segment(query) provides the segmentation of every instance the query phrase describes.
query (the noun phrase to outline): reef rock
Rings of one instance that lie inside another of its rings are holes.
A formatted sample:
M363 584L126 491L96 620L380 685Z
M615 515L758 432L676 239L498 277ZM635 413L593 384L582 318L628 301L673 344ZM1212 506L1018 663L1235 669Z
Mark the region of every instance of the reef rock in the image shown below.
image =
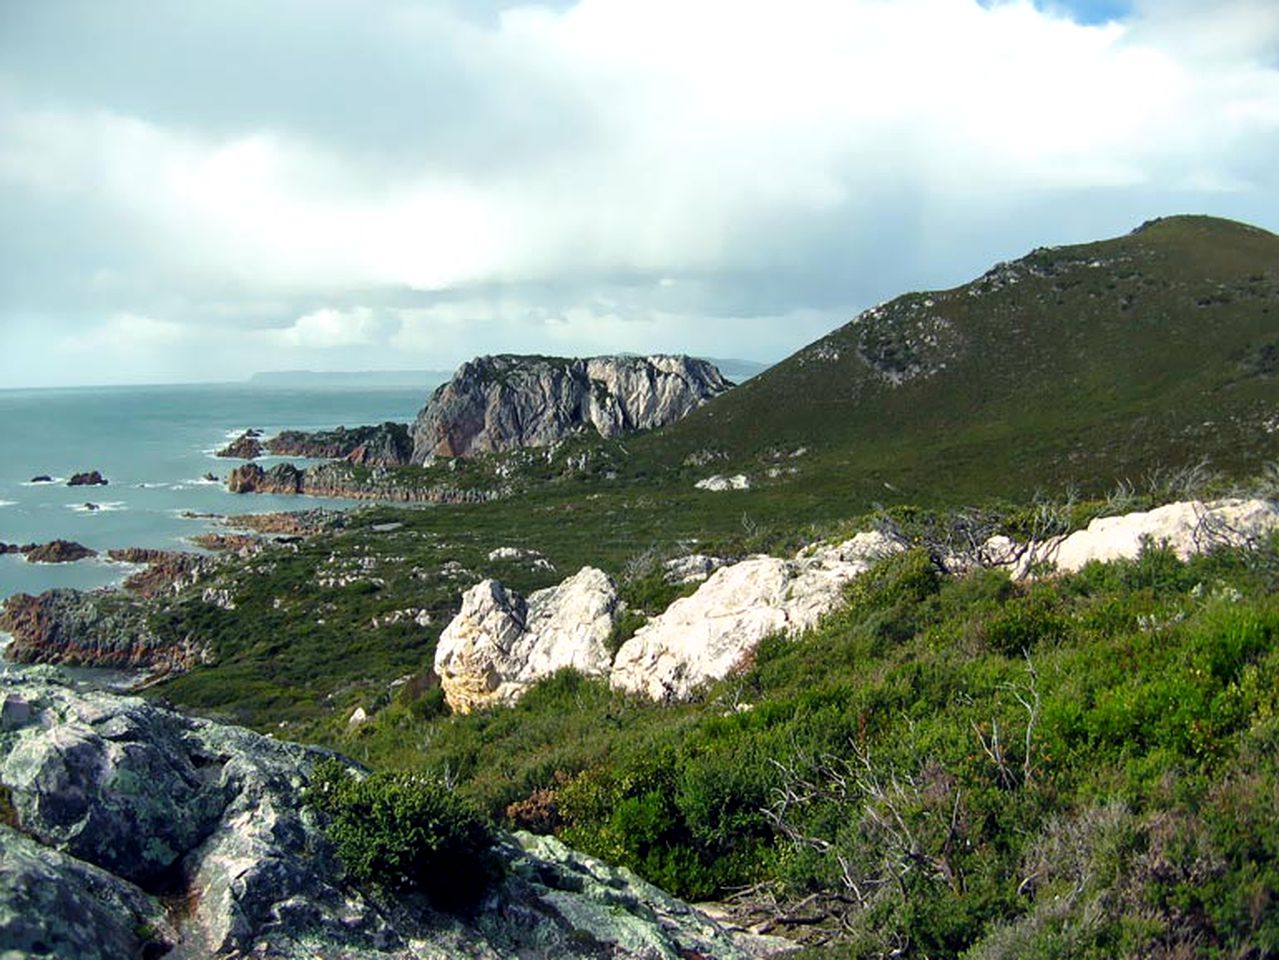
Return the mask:
M748 661L761 640L776 633L795 635L815 625L819 618L842 603L844 586L878 559L901 549L901 545L883 534L865 532L838 546L805 550L792 560L759 555L717 570L691 596L676 600L665 612L646 623L619 649L610 674L610 684L615 688L660 700L685 700L700 684L722 678Z
M607 643L617 617L618 596L614 583L601 570L586 567L557 586L532 593L527 599L489 578L464 593L461 610L443 631L435 653L434 666L449 705L460 713L499 703L513 703L535 682L567 666L589 675L606 675L612 662Z
M32 545L22 548L28 562L43 563L57 563L74 562L87 558L96 556L98 552L77 542L58 539L39 545Z
M683 356L611 356L575 359L503 355L482 357L463 364L450 381L437 389L412 427L414 463L430 462L434 457L468 457L515 448L547 446L587 428L605 437L662 426L678 419L731 387L712 363Z
M99 471L93 470L94 471L74 473L68 481L67 486L77 486L108 485L108 480L103 477Z
M420 896L397 897L353 885L324 833L321 814L303 805L309 778L323 751L273 740L246 730L182 716L135 698L79 691L43 679L0 677L0 701L26 705L0 738L0 780L12 806L11 826L0 826L0 955L82 958L161 957L184 959L267 955L285 960L320 957L369 960L465 957L711 957L742 960L785 952L785 940L730 933L710 918L628 873L574 852L552 838L500 834L493 850L504 872L474 913L444 914Z

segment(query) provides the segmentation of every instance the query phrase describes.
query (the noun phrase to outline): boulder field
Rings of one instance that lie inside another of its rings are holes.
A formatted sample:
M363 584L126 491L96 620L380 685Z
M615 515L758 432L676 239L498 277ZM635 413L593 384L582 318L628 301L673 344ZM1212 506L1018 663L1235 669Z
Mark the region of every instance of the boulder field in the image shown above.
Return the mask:
M704 556L674 561L669 567L676 580L705 578L699 588L644 624L611 657L606 646L621 610L616 587L603 572L587 567L556 587L534 593L527 600L494 580L484 581L463 594L462 609L443 632L435 654L435 669L451 708L463 712L516 700L537 680L570 665L587 675L606 677L613 688L659 700L686 700L700 685L723 678L748 662L759 642L773 634L798 635L842 604L845 585L881 558L904 548L901 542L880 532L864 532L839 545L810 547L789 559L758 555L716 568ZM1152 510L1095 519L1084 530L1023 545L1004 537L993 537L977 550L977 562L1007 569L1016 577L1078 571L1089 562L1136 558L1146 544L1165 545L1183 559L1219 546L1247 546L1279 530L1279 504L1263 499L1175 502ZM953 558L956 569L964 565L963 558Z
M504 873L478 906L468 912L442 913L420 895L393 895L352 884L323 830L322 815L305 804L305 791L316 762L332 754L159 708L140 699L78 690L38 676L0 679L0 957L46 956L98 960L132 957L186 960L250 956L400 960L467 956L479 958L715 957L733 960L774 955L789 948L785 941L733 932L628 872L577 853L550 837L500 833L494 850Z

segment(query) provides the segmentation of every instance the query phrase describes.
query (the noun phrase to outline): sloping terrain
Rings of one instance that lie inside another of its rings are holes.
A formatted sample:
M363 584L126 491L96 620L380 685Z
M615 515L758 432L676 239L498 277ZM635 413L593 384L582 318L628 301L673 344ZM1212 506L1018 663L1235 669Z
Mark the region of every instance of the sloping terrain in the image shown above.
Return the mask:
M1279 237L1254 227L1214 218L1183 216L1153 221L1124 237L1077 246L1041 248L953 290L907 294L865 313L676 424L631 445L637 457L669 466L709 460L715 472L742 469L800 479L806 488L862 497L886 484L916 497L958 499L1072 484L1097 490L1152 469L1209 459L1219 470L1249 472L1279 452Z

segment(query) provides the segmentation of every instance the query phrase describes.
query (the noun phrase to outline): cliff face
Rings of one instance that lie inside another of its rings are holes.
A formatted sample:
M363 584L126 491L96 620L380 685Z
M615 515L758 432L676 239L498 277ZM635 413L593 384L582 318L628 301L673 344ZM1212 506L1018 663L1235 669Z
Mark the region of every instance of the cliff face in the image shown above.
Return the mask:
M575 359L503 355L479 358L463 365L449 382L438 389L412 425L413 463L424 463L436 457L465 457L528 446L546 446L589 426L604 437L662 426L677 420L731 386L711 362L682 356L602 357Z

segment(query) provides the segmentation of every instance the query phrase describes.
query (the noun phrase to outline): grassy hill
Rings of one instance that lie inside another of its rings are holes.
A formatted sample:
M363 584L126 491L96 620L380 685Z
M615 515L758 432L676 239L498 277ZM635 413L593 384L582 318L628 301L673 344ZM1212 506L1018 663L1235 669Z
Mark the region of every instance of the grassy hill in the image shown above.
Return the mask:
M1254 227L1209 217L1181 216L1149 222L1127 236L1078 246L1041 248L953 290L908 294L872 309L668 429L633 441L629 449L647 467L676 468L692 455L723 457L699 472L739 470L766 476L769 466L785 481L850 502L884 496L885 483L911 500L963 499L1071 484L1096 491L1152 469L1207 459L1230 474L1253 472L1279 449L1279 237Z

